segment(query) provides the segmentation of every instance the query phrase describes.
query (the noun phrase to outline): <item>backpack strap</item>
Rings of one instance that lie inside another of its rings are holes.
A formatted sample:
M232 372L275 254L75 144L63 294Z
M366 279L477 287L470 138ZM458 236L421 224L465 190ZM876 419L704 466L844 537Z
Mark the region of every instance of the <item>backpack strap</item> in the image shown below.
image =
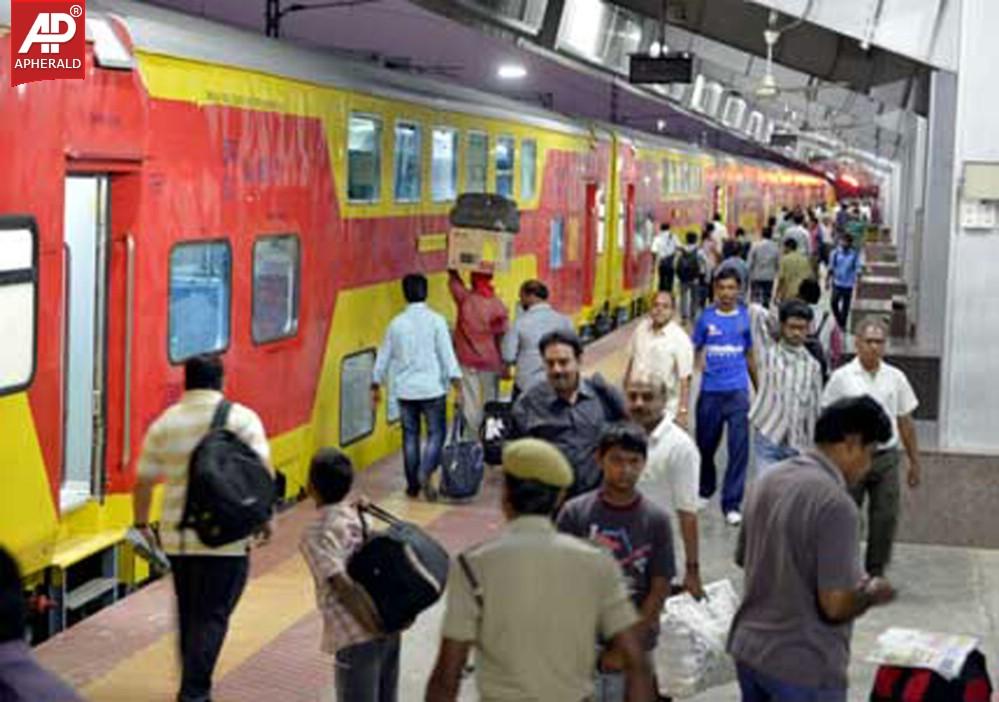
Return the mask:
M232 405L233 404L224 397L217 406L210 425L209 430L213 430L225 428Z
M472 590L473 597L480 610L484 608L484 597L482 588L471 567L463 553L457 556L457 560Z

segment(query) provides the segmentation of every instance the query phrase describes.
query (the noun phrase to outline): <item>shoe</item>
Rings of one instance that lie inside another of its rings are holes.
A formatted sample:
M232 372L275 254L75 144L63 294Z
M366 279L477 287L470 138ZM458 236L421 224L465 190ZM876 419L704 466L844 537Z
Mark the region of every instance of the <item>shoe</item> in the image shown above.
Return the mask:
M423 489L423 493L425 498L427 502L436 502L438 498L438 491L431 484L427 483Z
M737 511L733 510L726 513L725 518L728 525L735 527L741 525L742 521L742 515Z
M697 505L698 511L702 511L708 507L710 503L710 499L698 496L697 501Z
M405 495L409 498L414 499L418 497L420 493L420 488L411 488L407 487L405 491Z

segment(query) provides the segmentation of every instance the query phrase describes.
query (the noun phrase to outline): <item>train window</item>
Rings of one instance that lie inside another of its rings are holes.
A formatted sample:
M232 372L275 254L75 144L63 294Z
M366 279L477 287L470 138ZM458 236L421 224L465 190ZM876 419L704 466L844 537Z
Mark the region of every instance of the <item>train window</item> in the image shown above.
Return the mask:
M198 354L222 351L228 346L230 337L231 263L231 248L226 240L179 244L170 252L169 271L169 357L174 364Z
M454 200L456 196L458 168L458 134L456 130L451 128L434 128L432 134L431 177L431 184L432 198L434 202L445 202Z
M521 144L521 185L520 189L521 201L525 202L534 199L536 188L537 158L537 144L535 140L524 139Z
M394 197L397 202L412 202L419 201L421 196L421 129L419 125L407 122L397 122L395 129L394 174Z
M258 344L294 336L297 332L299 319L300 253L298 236L290 235L261 237L254 245L253 255L252 322L252 338Z
M34 219L21 216L0 217L0 326L3 330L4 342L0 346L0 395L22 390L30 384L35 369L37 285L37 226Z
M344 357L341 364L340 387L340 446L346 446L369 435L374 431L375 409L371 401L370 387L376 356L376 350L369 348Z
M354 202L376 202L380 199L381 181L381 144L382 124L379 118L360 115L351 115L349 119L348 132L348 200Z
M514 193L513 183L514 179L515 157L515 141L513 137L498 137L495 154L496 174L496 192L506 197L513 197Z
M488 137L485 133L477 132L470 132L468 137L466 185L465 191L475 193L485 193L488 189L487 179L489 151L488 146Z
M563 267L564 260L564 221L562 217L556 217L551 220L550 227L549 270L557 270Z

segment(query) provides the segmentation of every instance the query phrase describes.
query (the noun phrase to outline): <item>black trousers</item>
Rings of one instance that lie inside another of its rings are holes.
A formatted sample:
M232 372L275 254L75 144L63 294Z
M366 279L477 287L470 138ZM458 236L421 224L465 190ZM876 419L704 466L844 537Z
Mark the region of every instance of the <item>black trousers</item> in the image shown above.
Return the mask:
M833 285L830 301L832 312L841 330L845 332L848 330L847 325L852 301L853 289Z
M249 556L186 556L170 556L176 598L179 626L179 643L182 666L182 680L177 702L207 702L211 699L212 675L228 629L229 619L246 585L249 567Z
M659 261L658 270L658 290L672 293L674 285L674 264L675 256L668 256Z

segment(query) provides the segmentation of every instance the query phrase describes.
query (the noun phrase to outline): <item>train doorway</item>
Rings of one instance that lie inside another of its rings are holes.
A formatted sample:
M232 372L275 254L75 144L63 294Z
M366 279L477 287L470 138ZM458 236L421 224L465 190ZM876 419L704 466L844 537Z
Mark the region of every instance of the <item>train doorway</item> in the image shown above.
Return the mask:
M66 178L65 195L63 257L64 261L63 408L63 458L60 509L65 511L80 505L103 492L106 439L106 417L108 260L110 243L109 216L109 178L105 175L74 175Z

